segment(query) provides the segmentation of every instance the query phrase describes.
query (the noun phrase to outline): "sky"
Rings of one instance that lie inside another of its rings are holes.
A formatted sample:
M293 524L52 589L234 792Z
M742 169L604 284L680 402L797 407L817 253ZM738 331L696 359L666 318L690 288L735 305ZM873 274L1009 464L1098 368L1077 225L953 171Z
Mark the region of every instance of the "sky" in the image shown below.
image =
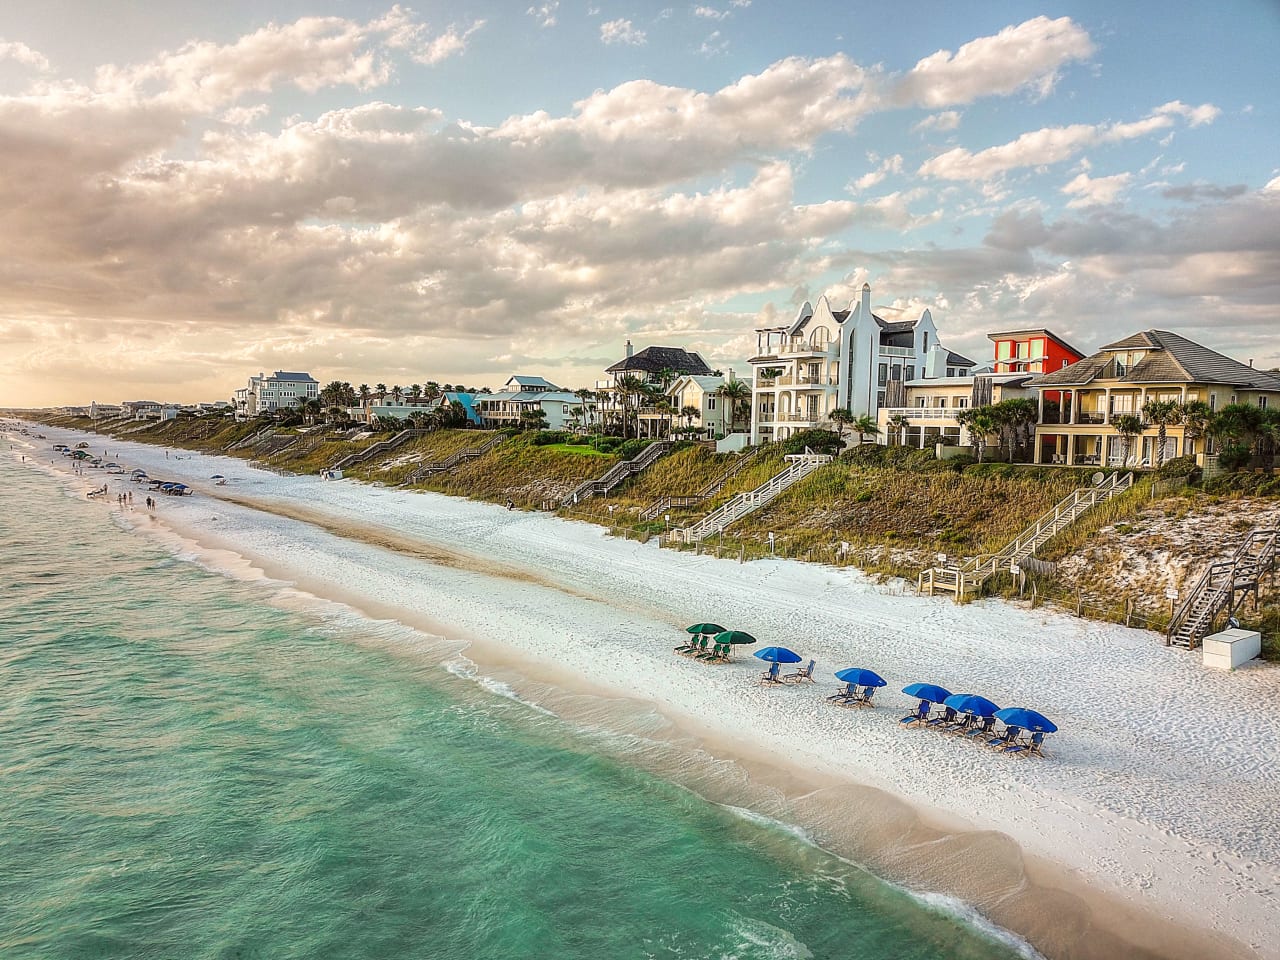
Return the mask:
M784 322L823 294L840 310L866 281L880 316L913 318L929 307L946 346L984 361L993 331L1045 326L1086 352L1140 329L1169 329L1259 366L1280 366L1280 1L1240 0L1172 7L1165 2L944 2L717 0L681 5L631 0L377 3L364 0L222 0L218 3L10 0L0 7L0 406L228 399L251 373L308 370L321 382L502 384L513 373L540 375L570 388L594 384L631 342L696 349L714 367L746 374L757 327Z

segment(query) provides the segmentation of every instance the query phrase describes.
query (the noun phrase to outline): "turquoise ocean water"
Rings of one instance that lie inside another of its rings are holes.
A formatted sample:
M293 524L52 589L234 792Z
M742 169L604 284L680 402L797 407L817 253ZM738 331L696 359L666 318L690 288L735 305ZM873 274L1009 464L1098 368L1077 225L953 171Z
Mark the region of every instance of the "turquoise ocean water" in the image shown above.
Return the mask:
M1013 947L768 823L755 822L600 751L571 725L452 675L435 660L397 649L386 624L320 615L273 601L270 585L237 582L187 562L113 520L113 508L70 494L60 482L5 456L0 466L0 958L568 958L999 958L1016 956Z

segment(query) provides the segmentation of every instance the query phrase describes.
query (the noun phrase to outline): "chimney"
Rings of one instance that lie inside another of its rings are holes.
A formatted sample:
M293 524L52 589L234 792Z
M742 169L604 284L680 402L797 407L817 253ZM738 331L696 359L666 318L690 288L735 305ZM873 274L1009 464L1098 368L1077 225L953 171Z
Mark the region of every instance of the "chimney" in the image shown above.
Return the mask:
M633 348L630 339L627 339L625 345L625 357L630 359L633 355Z
M728 373L727 380L731 383L736 381L736 377L735 372L733 368L729 368Z
M1248 367L1253 368L1254 361L1251 357L1248 361Z

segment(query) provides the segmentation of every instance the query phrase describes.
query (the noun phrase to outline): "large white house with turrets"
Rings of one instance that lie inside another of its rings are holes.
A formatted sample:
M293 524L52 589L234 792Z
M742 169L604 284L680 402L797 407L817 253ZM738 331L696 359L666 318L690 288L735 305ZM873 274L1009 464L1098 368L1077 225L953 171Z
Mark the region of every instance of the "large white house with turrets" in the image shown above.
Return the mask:
M881 406L905 406L905 382L926 378L969 376L976 363L943 347L928 308L915 320L887 321L871 312L869 284L862 285L861 298L844 310L833 310L825 295L813 306L806 301L791 324L757 329L757 354L749 360L753 370L751 443L783 439L799 430L832 426L831 411L846 407L856 419L865 414L875 420Z

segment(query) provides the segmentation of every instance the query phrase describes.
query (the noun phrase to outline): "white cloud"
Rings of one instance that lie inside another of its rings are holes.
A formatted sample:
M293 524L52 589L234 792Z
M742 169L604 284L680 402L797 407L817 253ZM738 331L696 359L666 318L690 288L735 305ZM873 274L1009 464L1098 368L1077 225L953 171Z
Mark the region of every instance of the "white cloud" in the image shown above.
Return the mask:
M982 180L1017 168L1041 166L1064 161L1089 146L1135 139L1172 126L1176 116L1182 116L1194 124L1208 122L1218 113L1217 108L1209 104L1194 108L1165 104L1141 120L1125 123L1099 124L1076 124L1065 127L1044 128L1023 134L1013 141L974 153L964 148L954 148L928 160L919 169L919 175L952 180Z
M1051 91L1062 68L1073 61L1084 61L1092 56L1095 48L1087 32L1068 17L1053 20L1040 16L965 44L955 53L941 50L919 61L913 69L891 86L891 98L898 104L916 104L933 108L972 102L981 96L1008 95L1028 87L1041 99Z
M701 55L708 56L713 56L722 54L729 49L729 41L722 36L719 30L712 32L701 44L698 51Z
M556 25L559 0L550 0L537 6L530 6L526 12L528 16L533 17L540 27L547 28Z
M911 128L913 132L925 132L930 130L949 131L956 129L960 125L961 113L953 110L940 112L929 116L920 121Z
M693 15L700 18L718 20L724 20L730 15L728 11L706 6L696 6L693 11Z
M890 173L900 173L902 169L903 158L898 153L882 160L875 154L870 152L867 159L873 164L878 164L875 169L858 178L850 186L856 192L860 192L878 184Z
M1062 193L1075 197L1067 203L1067 208L1075 208L1107 204L1113 203L1124 191L1132 180L1132 174L1127 172L1105 177L1091 178L1083 171L1061 188Z
M0 61L11 60L25 66L31 67L40 72L47 72L51 69L49 62L44 55L34 50L24 43L11 41L7 42L0 38Z
M646 35L644 31L636 29L628 19L617 19L601 24L601 41L608 45L620 44L635 45L643 45L646 41Z

